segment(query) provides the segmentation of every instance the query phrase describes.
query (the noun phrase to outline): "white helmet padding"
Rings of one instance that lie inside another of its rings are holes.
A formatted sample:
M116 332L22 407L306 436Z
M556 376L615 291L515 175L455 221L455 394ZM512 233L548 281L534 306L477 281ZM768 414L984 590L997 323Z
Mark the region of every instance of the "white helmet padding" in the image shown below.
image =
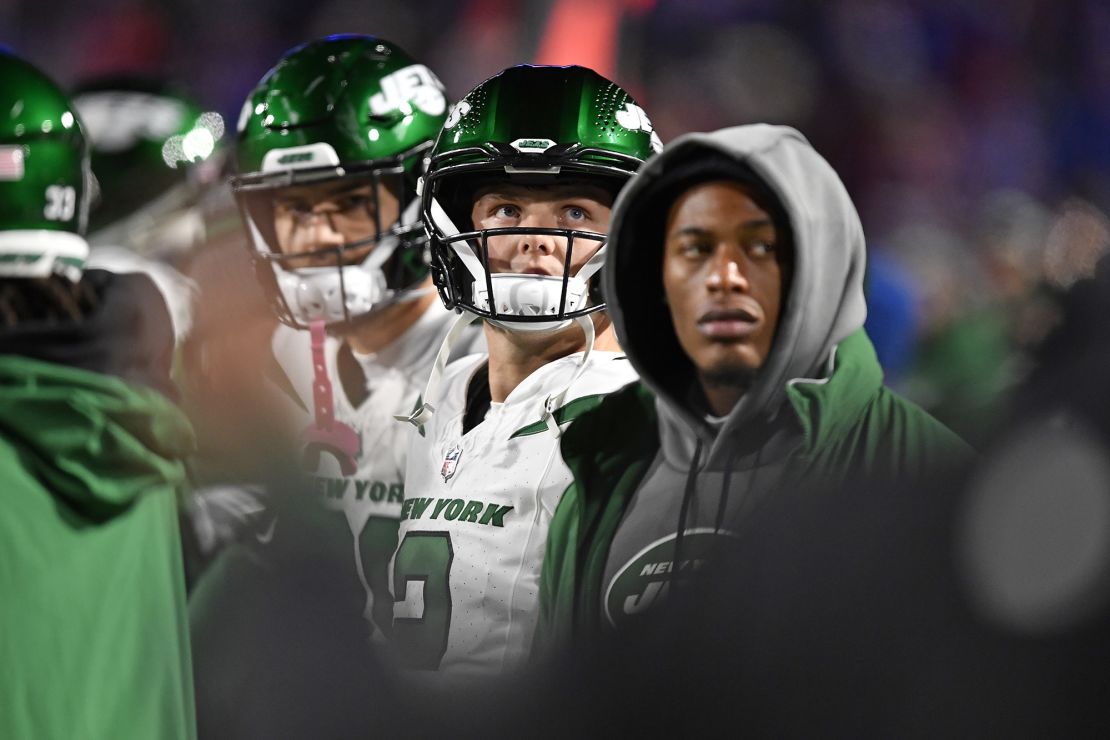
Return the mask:
M0 231L0 250L7 258L0 263L0 277L31 278L42 278L59 275L76 283L80 278L90 251L88 244L84 238L72 232L44 229Z

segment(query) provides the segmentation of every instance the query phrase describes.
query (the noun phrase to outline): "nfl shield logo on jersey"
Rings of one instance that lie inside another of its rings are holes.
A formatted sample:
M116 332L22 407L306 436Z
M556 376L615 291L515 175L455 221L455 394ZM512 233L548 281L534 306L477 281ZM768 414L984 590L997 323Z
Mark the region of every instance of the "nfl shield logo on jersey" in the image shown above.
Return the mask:
M453 476L458 466L458 462L462 452L461 445L457 444L446 453L446 454L440 473L443 478L445 483Z

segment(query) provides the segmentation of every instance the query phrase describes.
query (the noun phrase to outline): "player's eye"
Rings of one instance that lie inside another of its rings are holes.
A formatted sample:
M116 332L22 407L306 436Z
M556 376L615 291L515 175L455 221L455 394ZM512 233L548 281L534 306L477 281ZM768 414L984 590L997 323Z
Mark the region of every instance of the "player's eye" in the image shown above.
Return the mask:
M493 215L500 218L511 219L519 218L520 214L520 209L516 205L510 204L500 204L494 208Z
M752 256L761 257L772 255L775 251L775 245L769 241L765 240L758 240L751 244L748 251Z
M681 241L677 245L675 250L680 256L691 258L700 258L712 252L713 246L707 241L695 239Z
M275 206L275 211L280 215L288 216L297 219L304 218L307 214L311 212L311 208L306 202L278 202Z
M342 197L337 203L338 210L346 214L350 214L356 212L370 212L372 203L370 197L366 195L359 194Z
M570 206L565 209L565 214L569 220L576 221L583 221L589 219L590 215L585 209L577 206Z

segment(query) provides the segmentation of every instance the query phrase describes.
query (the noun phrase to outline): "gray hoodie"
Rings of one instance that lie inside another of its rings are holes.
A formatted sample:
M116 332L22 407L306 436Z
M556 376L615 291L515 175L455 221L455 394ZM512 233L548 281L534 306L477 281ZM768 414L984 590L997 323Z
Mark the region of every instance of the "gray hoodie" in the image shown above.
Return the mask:
M644 553L652 548L671 547L681 518L688 538L685 553L694 560L705 545L696 543L698 533L723 534L722 523L737 521L745 509L782 479L786 457L802 443L802 432L793 414L781 414L788 383L821 382L829 370L835 346L863 326L866 312L863 290L866 248L858 215L839 176L798 131L783 126L751 125L680 137L650 160L621 194L614 208L603 287L609 312L626 353L657 401L661 449L632 499L610 549L604 581L605 613L614 624L621 618L613 611L623 602L628 614L650 605L650 593L609 600L615 583L628 581L629 567L642 568ZM667 211L698 162L729 166L754 178L776 196L793 237L793 272L771 351L749 390L725 418L713 420L691 404L694 368L678 343L667 307L662 302L662 246Z

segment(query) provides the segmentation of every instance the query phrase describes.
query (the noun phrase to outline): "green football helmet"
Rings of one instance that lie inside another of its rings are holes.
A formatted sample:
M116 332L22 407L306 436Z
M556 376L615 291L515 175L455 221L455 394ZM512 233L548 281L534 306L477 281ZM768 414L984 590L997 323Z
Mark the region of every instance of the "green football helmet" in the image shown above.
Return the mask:
M81 117L91 146L91 163L100 195L90 215L88 239L93 246L123 246L142 253L170 256L186 252L204 240L204 225L198 204L206 186L219 180L223 152L219 144L226 126L218 112L203 111L193 100L159 80L133 76L116 76L86 80L73 91L73 104Z
M54 82L28 62L0 48L0 153L0 277L44 277L60 275L75 281L79 280L89 251L83 236L87 222L91 177L87 147L80 121L68 99Z
M473 88L453 109L434 147L422 186L422 212L430 237L433 279L447 308L464 309L510 330L549 330L564 327L571 320L605 308L593 280L604 259L604 235L593 232L528 227L474 229L470 211L479 188L494 182L516 183L526 187L585 182L602 187L614 196L648 156L663 147L646 114L624 89L590 69L576 66L554 67L520 65L509 68ZM548 234L567 239L567 252L563 276L490 273L488 237L504 234ZM573 275L568 274L574 248L596 248L597 252Z
M238 174L231 182L251 237L259 279L267 289L280 319L299 329L320 318L331 324L350 322L381 307L420 295L428 269L416 187L422 164L447 115L448 105L443 85L433 73L391 42L369 36L341 35L317 40L292 49L266 74L244 104L239 122ZM280 250L274 223L274 199L288 188L327 182L372 185L372 235L307 254L287 255ZM394 223L381 223L378 199L383 188L399 196L401 217ZM373 246L362 260L352 265L352 255ZM316 266L304 266L308 256Z

